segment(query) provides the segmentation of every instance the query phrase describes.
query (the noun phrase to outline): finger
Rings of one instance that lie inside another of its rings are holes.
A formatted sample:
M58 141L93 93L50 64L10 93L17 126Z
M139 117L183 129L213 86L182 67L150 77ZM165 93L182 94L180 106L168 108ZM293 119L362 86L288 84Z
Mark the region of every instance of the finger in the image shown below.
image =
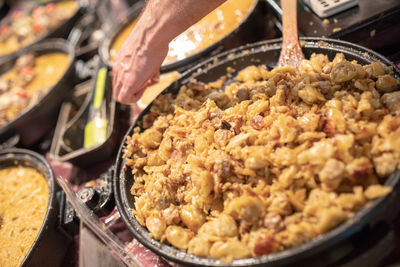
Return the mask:
M135 93L133 98L133 102L136 102L141 98L147 87L145 87L139 90L139 91Z
M112 82L113 94L114 99L117 99L118 96L120 91L121 86L120 82L120 78L119 71L115 64L112 70L112 74L113 78Z
M128 93L129 89L124 88L126 87L122 87L122 88L119 95L118 96L117 101L124 104L132 104L136 102L141 96L146 87L142 88L135 92Z
M134 87L123 86L120 91L118 96L117 101L126 104L132 104L136 102L142 95L145 90L148 86L148 81L144 81L142 85L140 86L132 86ZM123 85L133 84L126 81Z
M124 78L119 90L118 94L117 101L122 103L129 104L136 102L140 98L147 87L157 82L158 82L159 71L157 70L152 73L147 79L142 80L138 79L138 75L134 75L134 73L124 73ZM142 83L138 86L138 82Z

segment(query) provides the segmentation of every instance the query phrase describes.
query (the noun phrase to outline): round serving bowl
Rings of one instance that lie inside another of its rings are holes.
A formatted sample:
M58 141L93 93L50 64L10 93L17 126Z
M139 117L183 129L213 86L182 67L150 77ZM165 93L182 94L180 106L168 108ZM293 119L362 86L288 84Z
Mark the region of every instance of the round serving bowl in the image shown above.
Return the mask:
M41 227L36 238L20 266L30 266L34 267L41 266L59 266L64 256L70 240L68 237L58 230L58 227L60 223L59 212L59 202L56 194L59 189L55 181L54 174L50 165L42 156L33 151L22 149L8 149L0 152L0 169L20 166L33 169L42 174L46 180L49 188L49 196L47 210Z

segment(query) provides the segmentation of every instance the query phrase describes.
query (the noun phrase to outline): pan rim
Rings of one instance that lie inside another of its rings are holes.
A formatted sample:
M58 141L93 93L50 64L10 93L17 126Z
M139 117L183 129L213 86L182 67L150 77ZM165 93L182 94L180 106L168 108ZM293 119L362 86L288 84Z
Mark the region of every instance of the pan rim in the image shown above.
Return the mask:
M381 209L393 194L393 192L386 196L369 202L352 217L342 224L322 235L318 236L307 242L298 246L279 252L252 258L239 259L235 260L228 264L221 263L218 259L199 257L179 250L169 245L154 239L150 236L146 228L140 225L133 214L128 202L125 185L126 173L129 168L125 167L125 161L122 157L125 144L127 137L131 135L138 122L150 108L151 103L138 117L127 132L120 147L115 165L115 170L113 180L114 194L117 207L125 224L137 240L146 247L158 255L175 262L189 265L204 266L232 266L265 265L273 266L277 265L294 263L296 261L305 259L315 255L330 247L338 244L362 229L368 222L372 218L366 218L373 216L374 211ZM327 42L329 47L337 53L342 51L350 54L355 53L358 57L362 56L366 58L370 61L378 61L394 68L395 75L398 79L400 73L399 69L387 59L381 55L367 48L344 41L325 38L319 38L308 37L299 39L307 42L305 48L310 48L324 46L321 42ZM239 47L210 58L189 69L177 80L176 84L185 84L201 67L205 71L225 62L230 61L229 56L231 54L241 53L246 50L252 51L261 50L264 45L266 51L269 49L280 49L281 45L281 39L272 39L274 40L263 41ZM395 187L399 187L400 171L395 171L386 180L385 185L389 186L394 190ZM215 58L222 60L217 63L212 65ZM163 93L168 91L174 84L165 89ZM167 247L168 253L163 250L162 247Z

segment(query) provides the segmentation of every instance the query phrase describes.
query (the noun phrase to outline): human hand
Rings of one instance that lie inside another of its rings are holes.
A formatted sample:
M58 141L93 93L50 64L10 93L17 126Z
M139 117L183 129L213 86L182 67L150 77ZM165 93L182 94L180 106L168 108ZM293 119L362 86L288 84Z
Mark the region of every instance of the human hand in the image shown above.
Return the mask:
M225 0L202 1L194 0L183 0L179 1L171 0L148 0L145 8L137 23L118 53L112 70L113 76L113 96L119 102L126 104L130 104L136 102L141 96L146 88L157 81L159 76L159 69L168 52L168 45L171 40L225 1Z
M136 102L141 96L146 88L158 81L159 73L159 69L168 51L168 43L153 43L146 40L145 29L141 29L139 24L124 43L118 53L112 70L113 76L113 97L119 102L125 104L131 104Z

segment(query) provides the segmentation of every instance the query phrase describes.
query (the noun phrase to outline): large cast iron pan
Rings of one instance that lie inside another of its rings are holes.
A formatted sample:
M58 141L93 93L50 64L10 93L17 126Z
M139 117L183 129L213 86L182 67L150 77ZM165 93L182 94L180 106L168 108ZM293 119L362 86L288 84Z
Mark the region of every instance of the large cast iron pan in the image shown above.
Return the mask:
M22 145L31 145L51 129L54 124L57 117L58 109L62 100L73 86L75 75L74 70L75 50L74 45L62 39L52 39L25 48L5 59L0 60L0 74L4 73L12 67L19 56L33 51L36 55L40 55L53 52L64 53L68 55L70 60L69 66L64 74L56 84L41 98L37 104L26 110L13 120L0 128L0 144L4 142L13 135L19 135Z
M255 1L248 15L234 30L218 41L198 52L183 59L172 62L161 66L161 72L167 72L173 70L181 71L188 68L188 66L192 65L209 54L218 47L231 48L236 47L242 44L256 41L256 37L260 35L261 25L265 25L265 21L261 21L262 17L261 5L266 4L262 1ZM145 1L139 1L132 6L126 19L123 20L113 28L107 36L108 36L100 46L99 53L103 61L110 67L112 67L113 63L110 58L110 52L113 42L125 28L127 26L140 15L144 5L145 5Z
M130 168L125 166L125 162L122 157L124 144L122 145L115 165L114 184L114 193L118 209L125 223L134 236L144 245L157 254L175 262L187 265L214 266L246 266L250 265L263 266L280 266L292 264L309 266L313 264L319 266L331 264L342 259L359 246L363 245L361 241L363 237L371 237L373 233L380 232L377 228L383 225L394 216L399 208L400 188L400 172L396 172L389 176L385 184L393 189L392 193L385 197L371 202L361 209L354 217L328 233L322 235L303 245L280 252L255 258L235 260L230 264L223 264L218 260L190 255L152 238L147 230L139 224L131 212L134 207L134 198L130 192L134 179ZM272 40L249 45L230 51L209 59L184 73L180 79L165 90L164 92L176 93L181 85L186 84L191 77L206 82L215 80L222 75L226 74L226 68L229 66L239 70L249 65L256 64L265 64L271 68L277 64L281 47L281 40ZM394 68L396 78L400 78L400 71L395 65L375 52L347 42L336 40L317 38L303 38L307 42L303 49L306 58L310 57L312 53L322 53L328 55L331 61L337 52L343 53L348 60L356 60L362 64L368 64L373 61L377 61ZM134 128L140 126L144 115L149 112L149 106L138 118L127 133L127 136L132 135ZM324 46L321 41L328 44ZM246 54L241 52L247 50Z
M37 39L31 44L25 47L29 47L36 44L41 42L44 40L52 38L62 38L66 39L69 35L74 26L77 22L82 16L85 12L86 8L86 6L84 6L82 1L78 0L75 1L78 3L78 7L74 14L59 25L54 29L50 31L46 34ZM5 58L11 57L15 54L19 52L18 51L14 51L14 52L0 56L0 60L4 59ZM1 24L6 23L7 23L7 16ZM29 15L31 13L33 9L27 11ZM45 4L56 2L60 2L58 1L52 1Z
M21 149L11 149L0 152L0 169L18 166L22 166L35 169L43 175L47 181L49 188L49 197L47 211L41 228L32 246L25 257L21 265L25 267L49 266L59 266L64 256L69 243L72 240L57 229L60 223L59 212L59 202L56 196L56 192L59 188L56 183L52 169L46 160L38 154L32 151Z

